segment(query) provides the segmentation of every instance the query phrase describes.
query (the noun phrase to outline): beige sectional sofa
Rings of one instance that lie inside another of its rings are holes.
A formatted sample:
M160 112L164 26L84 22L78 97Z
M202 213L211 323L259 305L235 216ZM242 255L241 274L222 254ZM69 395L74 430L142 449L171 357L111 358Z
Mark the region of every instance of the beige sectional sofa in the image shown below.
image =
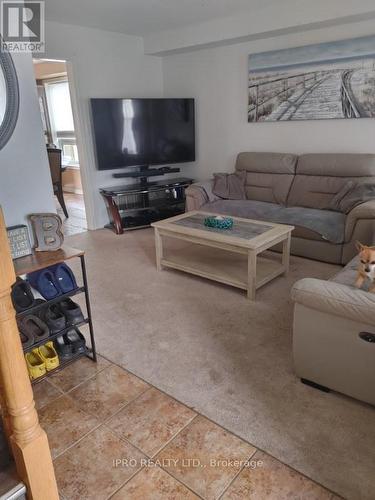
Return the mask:
M292 290L292 298L295 303L294 310L293 339L293 353L295 372L302 379L345 394L375 405L375 294L354 288L359 257L355 256L335 277L328 281L311 278L307 278L297 281Z
M367 245L372 241L375 231L375 199L358 205L347 214L327 209L333 199L345 186L350 181L375 183L375 154L307 154L299 156L291 154L273 153L242 152L238 155L235 167L236 171L246 171L246 200L227 200L216 197L212 192L212 181L195 183L186 190L187 210L203 210L225 214L294 225L291 249L292 254L333 263L345 264L356 254L355 241L358 240Z

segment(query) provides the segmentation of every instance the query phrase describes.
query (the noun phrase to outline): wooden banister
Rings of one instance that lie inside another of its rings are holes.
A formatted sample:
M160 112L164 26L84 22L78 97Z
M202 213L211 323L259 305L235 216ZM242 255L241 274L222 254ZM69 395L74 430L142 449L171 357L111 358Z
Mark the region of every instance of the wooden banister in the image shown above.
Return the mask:
M32 389L27 370L10 294L12 285L16 279L8 242L5 224L2 211L0 206L0 382L2 413L4 421L4 428L11 446L18 474L26 486L28 499L37 500L55 500L59 498L47 436L40 426L34 402Z

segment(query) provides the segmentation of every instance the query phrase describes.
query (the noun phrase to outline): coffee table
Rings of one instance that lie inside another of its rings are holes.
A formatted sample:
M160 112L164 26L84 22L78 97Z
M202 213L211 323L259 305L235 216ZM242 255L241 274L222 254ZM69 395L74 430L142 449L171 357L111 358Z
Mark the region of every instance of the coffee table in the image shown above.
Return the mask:
M255 300L256 290L281 274L287 274L289 268L290 246L291 233L294 226L233 217L234 224L231 229L221 230L204 226L204 219L209 215L220 215L199 211L193 211L153 223L155 231L156 263L159 271L164 267L179 270L246 290L249 300ZM190 243L182 248L168 250L168 255L164 255L163 241L166 237ZM281 263L280 257L272 252L272 256L259 255L279 243L282 243Z

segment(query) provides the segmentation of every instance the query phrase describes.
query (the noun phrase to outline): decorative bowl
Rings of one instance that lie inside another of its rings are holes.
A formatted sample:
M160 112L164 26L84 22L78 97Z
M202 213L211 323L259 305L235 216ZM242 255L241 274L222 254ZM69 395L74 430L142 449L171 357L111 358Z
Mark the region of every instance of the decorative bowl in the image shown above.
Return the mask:
M204 219L204 225L208 227L219 229L223 229L223 230L232 228L233 224L233 219L229 217L213 216L209 216Z

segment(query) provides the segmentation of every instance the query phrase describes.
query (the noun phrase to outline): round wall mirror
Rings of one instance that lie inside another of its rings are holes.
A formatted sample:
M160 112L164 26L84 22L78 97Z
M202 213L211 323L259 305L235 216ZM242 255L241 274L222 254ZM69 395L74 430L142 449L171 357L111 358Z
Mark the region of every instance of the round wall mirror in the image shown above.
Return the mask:
M0 51L0 150L3 148L10 138L14 130L17 121L19 108L19 89L17 76L13 61L9 53Z

